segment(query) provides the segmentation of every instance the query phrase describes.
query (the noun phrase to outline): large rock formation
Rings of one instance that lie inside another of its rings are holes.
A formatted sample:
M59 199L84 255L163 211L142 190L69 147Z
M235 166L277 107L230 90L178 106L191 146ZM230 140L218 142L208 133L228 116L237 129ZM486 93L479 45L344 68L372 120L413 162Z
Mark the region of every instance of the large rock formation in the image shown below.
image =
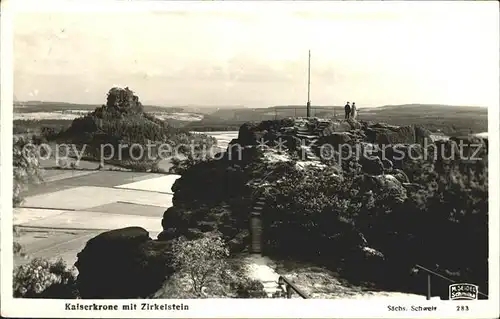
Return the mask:
M340 149L344 145L352 147L351 151L357 150L363 167L367 168L367 173L378 175L387 170L394 168L401 169L405 160L418 157L422 154L422 145L431 143L431 131L419 126L396 126L383 123L359 122L355 120L331 120L312 118L298 118L292 119L269 121L265 121L258 124L252 123L244 124L240 129L238 138L230 142L244 146L253 146L258 145L258 141L262 139L267 142L267 146L273 146L277 140L282 139L288 151L292 153L299 151L301 145L309 145L313 141L312 150L316 155L335 153L339 154L346 150ZM307 138L296 133L301 129L303 135L305 127Z
M424 139L428 139L430 141L431 136L430 131L418 126L405 126L401 127L387 124L383 123L378 123L368 127L366 130L365 130L368 142L377 144L381 145L398 144L404 144L423 143Z
M174 270L169 267L171 258L170 251L170 242L151 240L147 231L139 227L130 227L102 233L88 241L85 247L79 254L75 265L79 272L77 283L80 296L85 299L111 299L146 298L157 291L162 285L165 280Z

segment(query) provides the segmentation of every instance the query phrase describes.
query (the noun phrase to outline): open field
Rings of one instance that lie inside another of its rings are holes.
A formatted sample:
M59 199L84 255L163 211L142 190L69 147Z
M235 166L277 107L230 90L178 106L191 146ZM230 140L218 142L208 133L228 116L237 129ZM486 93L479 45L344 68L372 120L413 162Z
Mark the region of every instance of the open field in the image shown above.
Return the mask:
M165 175L167 176L160 177L153 179L148 179L127 184L118 186L116 187L118 188L134 190L155 191L155 192L168 193L173 194L172 187L175 182L180 176L178 175Z
M96 108L102 106L98 104L91 104L69 103L64 102L42 101L15 101L14 104L14 113L24 113L47 112L72 112L74 111L79 112L83 111L85 112L92 111ZM168 107L149 105L144 105L145 112L156 112L154 111L163 112L184 112L184 107Z
M29 262L29 258L42 258L55 259L59 257L63 259L68 265L73 265L77 259L75 252L78 253L85 245L88 240L100 233L100 231L76 230L62 230L36 229L24 228L20 227L20 236L14 239L21 244L27 256L25 258L18 256L14 256L14 264L19 265Z
M14 225L19 229L15 240L21 244L26 254L30 257L42 257L50 259L61 257L69 264L75 263L77 252L82 250L88 240L103 231L132 226L139 226L149 231L151 237L155 238L162 229L161 222L164 211L172 205L171 187L178 176L146 173L103 171L97 171L90 175L72 177L67 175L65 179L51 181L38 185L31 185L26 193L27 197L22 206L14 209ZM21 264L27 262L27 258L15 257L15 264ZM57 177L57 173L52 176Z
M21 113L17 112L13 114L13 118L15 121L38 120L51 120L70 121L76 118L83 116L88 113L88 111L80 110L69 110L67 111L57 111L49 112L45 111L39 112L33 112ZM203 119L203 115L199 114L192 113L178 112L171 113L167 112L151 112L151 114L160 119L165 120L170 119L187 122L196 121Z
M32 196L26 199L23 206L25 207L57 209L72 210L85 210L97 206L117 202L126 202L143 205L150 205L162 207L165 205L171 205L172 195L159 193L150 191L142 191L105 187L81 186L79 187L71 188L53 192Z
M99 230L104 231L108 230L135 226L142 227L150 231L161 231L161 218L165 207L158 209L158 216L147 216L127 214L122 214L119 212L112 213L106 212L94 212L82 210L74 211L68 211L56 209L47 209L52 215L44 218L35 219L18 225L20 226L33 228L50 229L66 229L89 230ZM23 208L16 208L14 213L20 215L25 214L27 209ZM141 214L141 210L137 209L135 214Z
M230 141L238 137L238 131L212 131L204 133L217 139L217 146L226 149Z
M23 193L27 197L56 191L71 188L82 186L82 185L100 187L115 187L124 184L136 182L145 179L165 176L162 174L158 174L134 172L104 171L95 171L98 173L60 180L53 182L29 185L27 190ZM69 172L62 170L57 170L61 172Z
M41 258L56 259L61 258L70 266L76 262L77 258L77 253L83 249L87 241L103 231L98 230L86 230L46 229L39 229L19 226L18 229L20 235L14 239L23 246L26 257L14 256L14 264L15 266L27 263L32 258ZM159 232L150 231L150 237L155 238Z

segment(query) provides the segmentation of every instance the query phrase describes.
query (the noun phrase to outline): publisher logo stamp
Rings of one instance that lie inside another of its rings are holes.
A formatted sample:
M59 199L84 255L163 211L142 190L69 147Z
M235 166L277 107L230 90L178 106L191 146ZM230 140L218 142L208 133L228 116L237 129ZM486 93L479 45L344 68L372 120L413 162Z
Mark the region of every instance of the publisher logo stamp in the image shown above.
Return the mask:
M465 283L457 283L449 286L449 300L477 300L478 298L478 286L476 285Z

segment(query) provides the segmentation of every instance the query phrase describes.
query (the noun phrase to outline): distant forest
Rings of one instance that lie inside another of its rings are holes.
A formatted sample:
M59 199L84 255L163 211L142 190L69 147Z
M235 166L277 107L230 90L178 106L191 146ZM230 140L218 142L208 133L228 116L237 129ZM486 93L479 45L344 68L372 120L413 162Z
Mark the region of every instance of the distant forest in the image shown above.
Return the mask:
M370 108L359 108L358 118L363 121L382 122L395 125L421 125L432 131L440 131L450 136L484 132L488 130L488 110L484 107L410 104L406 105L393 105ZM182 127L194 131L229 131L238 130L243 123L286 118L291 117L302 117L306 116L305 106L297 105L277 106L265 108L209 108L201 121L195 121L191 122L173 119L165 120L174 127ZM58 112L71 111L93 111L98 105L65 103L59 102L16 102L14 106L14 113ZM68 129L73 120L61 119L42 119L40 120L14 120L14 134L30 133L37 131L42 127L49 127L56 130ZM312 106L312 116L326 118L341 118L343 114L343 106ZM166 107L145 105L144 110L148 112L177 113L204 113L202 107Z

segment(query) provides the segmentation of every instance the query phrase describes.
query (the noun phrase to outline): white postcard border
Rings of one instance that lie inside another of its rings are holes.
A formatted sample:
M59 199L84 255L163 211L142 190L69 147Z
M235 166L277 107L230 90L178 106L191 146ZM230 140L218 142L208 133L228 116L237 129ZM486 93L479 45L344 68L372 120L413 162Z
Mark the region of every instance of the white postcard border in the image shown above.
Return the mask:
M499 216L500 208L498 194L500 194L499 183L499 104L488 109L489 139L489 203L490 207L489 224L489 300L458 302L426 300L410 303L406 300L392 299L390 304L378 301L363 300L265 299L211 299L177 300L34 300L12 298L13 251L12 214L12 168L12 121L13 87L12 26L13 8L37 11L73 11L105 10L120 11L180 9L199 10L236 11L261 10L265 6L268 12L271 6L283 10L304 7L311 8L321 6L323 11L329 6L324 2L306 3L251 2L251 1L233 3L184 1L79 1L44 1L8 0L1 3L1 150L1 230L1 315L7 317L57 317L80 318L88 317L117 318L158 317L201 318L217 317L226 318L244 317L249 318L279 317L326 318L338 317L349 318L369 317L378 318L395 318L404 317L427 318L492 318L499 314L498 298L499 294ZM130 303L183 304L190 308L185 311L128 311L124 310L112 311L75 311L65 310L66 303L88 305L96 304L105 305L112 304L121 307ZM431 312L398 312L388 310L388 305L415 306L436 306L438 310ZM382 5L377 2L364 2L362 3L345 3L346 6L361 6L365 8ZM460 304L469 306L469 312L457 312L455 307ZM497 12L496 2L480 2L475 5L488 5ZM395 6L411 6L415 4L390 2ZM451 5L451 2L440 3L428 2L428 5Z

